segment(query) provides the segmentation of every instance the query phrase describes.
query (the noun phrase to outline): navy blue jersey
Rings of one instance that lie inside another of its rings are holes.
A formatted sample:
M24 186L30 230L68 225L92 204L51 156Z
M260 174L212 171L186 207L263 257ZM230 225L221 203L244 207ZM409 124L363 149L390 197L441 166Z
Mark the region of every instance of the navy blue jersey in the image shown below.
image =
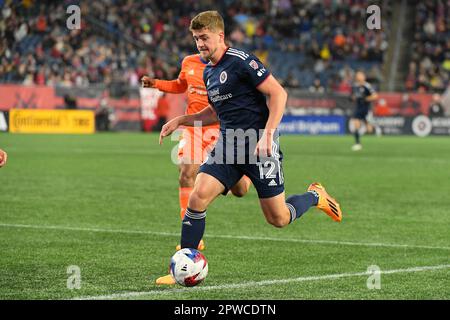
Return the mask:
M253 129L257 130L264 129L269 115L269 111L266 102L266 98L257 88L270 74L257 57L252 54L230 47L226 51L219 61L215 65L209 64L205 67L203 78L207 89L209 102L215 110L219 119L222 134L225 135L225 129L242 129L244 130Z
M221 134L213 150L209 153L208 157L200 167L199 172L205 173L214 177L224 185L224 195L245 175L250 178L257 191L260 198L266 198L273 197L284 192L284 181L281 162L283 158L282 152L279 148L279 139L276 131L272 145L272 156L254 156L254 152L259 135L266 125L269 115L265 96L256 88L270 75L268 71L255 55L233 48L228 48L221 58L215 65L209 64L204 69L204 81L206 85L209 101L215 110L220 122ZM246 132L242 137L239 132ZM246 135L253 132L257 134Z
M352 95L355 97L356 101L356 108L362 110L367 110L370 108L371 102L365 100L369 96L370 96L376 92L368 82L363 83L365 84L354 84L352 87Z

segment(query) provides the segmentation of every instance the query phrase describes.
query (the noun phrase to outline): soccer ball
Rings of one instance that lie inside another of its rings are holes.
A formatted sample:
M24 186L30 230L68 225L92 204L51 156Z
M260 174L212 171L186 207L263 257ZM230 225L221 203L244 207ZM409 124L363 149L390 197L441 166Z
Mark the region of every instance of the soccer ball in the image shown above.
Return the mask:
M173 277L177 283L183 286L189 287L196 286L206 278L208 271L208 263L205 257L202 253L195 249L185 248L178 251L172 256L170 266L170 272Z

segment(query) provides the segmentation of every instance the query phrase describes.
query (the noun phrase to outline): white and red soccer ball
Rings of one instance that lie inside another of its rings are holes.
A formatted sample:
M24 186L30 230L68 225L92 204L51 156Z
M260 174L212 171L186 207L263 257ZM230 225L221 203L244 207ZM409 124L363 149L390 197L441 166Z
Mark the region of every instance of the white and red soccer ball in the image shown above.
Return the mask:
M183 286L190 287L195 286L201 282L205 279L208 273L208 263L204 255L199 251L195 249L185 248L178 251L172 256L170 266L170 273L174 278L177 283Z

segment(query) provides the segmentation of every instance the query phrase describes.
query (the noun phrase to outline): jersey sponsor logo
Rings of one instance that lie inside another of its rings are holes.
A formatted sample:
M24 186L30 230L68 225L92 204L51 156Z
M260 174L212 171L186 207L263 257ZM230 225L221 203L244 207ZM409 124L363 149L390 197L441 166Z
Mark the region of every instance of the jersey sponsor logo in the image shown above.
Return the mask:
M227 79L227 75L226 71L222 71L220 75L220 78L219 79L221 84L225 83Z
M226 100L231 98L233 97L231 93L227 93L229 94L219 95L217 95L213 97L210 98L210 100L214 103L220 101Z
M219 92L219 88L215 88L217 89L210 90L208 91L208 95L211 97L218 95L219 95L220 91Z
M201 95L207 95L206 88L202 86L193 85L189 85L188 88L188 92L192 94L195 93Z
M260 78L266 71L266 69L265 68L261 68L257 73L257 74Z
M220 94L219 88L218 88L208 91L208 94L210 98L211 102L215 103L216 102L226 100L232 97L232 95L231 93L220 95L219 92Z
M249 64L254 70L257 70L259 67L256 61L255 60L251 60Z

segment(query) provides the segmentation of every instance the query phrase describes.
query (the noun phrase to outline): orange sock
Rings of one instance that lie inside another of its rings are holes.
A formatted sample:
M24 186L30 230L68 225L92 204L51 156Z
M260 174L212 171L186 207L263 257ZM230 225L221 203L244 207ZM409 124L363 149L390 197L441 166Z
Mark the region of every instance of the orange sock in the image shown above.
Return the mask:
M193 188L191 187L179 187L179 193L180 213L180 217L182 221L184 218L185 212L188 204L189 196Z

